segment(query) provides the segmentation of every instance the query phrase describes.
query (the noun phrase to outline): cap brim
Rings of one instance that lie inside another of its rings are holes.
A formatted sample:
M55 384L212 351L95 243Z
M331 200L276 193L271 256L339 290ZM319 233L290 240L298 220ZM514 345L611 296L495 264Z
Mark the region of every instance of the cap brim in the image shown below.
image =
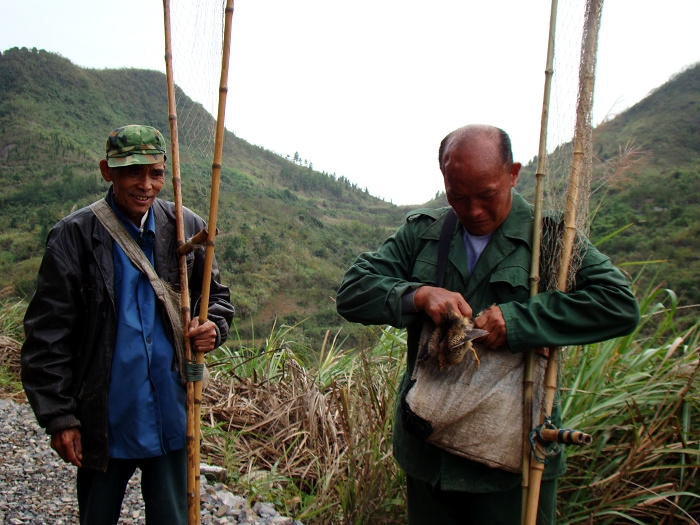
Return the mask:
M161 154L142 154L132 154L124 156L108 158L108 166L111 168L123 167L133 165L144 165L161 163L165 161L165 155Z

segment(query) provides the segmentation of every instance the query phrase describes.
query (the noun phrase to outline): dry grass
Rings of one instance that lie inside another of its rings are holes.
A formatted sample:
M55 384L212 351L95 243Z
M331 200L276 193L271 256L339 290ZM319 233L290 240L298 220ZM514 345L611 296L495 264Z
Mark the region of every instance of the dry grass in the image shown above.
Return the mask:
M203 396L204 418L212 428L217 428L224 433L212 433L204 443L203 451L221 465L230 456L226 452L230 446L229 439L233 435L235 451L235 463L250 470L275 471L278 475L313 485L318 481L319 472L329 471L345 446L343 435L338 425L338 411L332 395L324 395L314 380L296 361L288 359L283 381L274 381L267 378L260 379L228 377L224 374L216 374Z
M260 348L222 349L210 357L211 382L204 392L202 461L226 467L229 477L227 483L236 493L273 502L282 513L295 516L308 525L397 524L405 522L404 476L391 456L393 409L399 377L404 367L405 333L399 330L382 330L375 347L361 352L343 352L329 337L319 352L298 342L295 327L277 327ZM679 334L674 330L675 295L667 290L653 290L642 302L643 323L633 335L613 341L568 350L562 369L564 419L567 425L593 434L593 446L568 449L569 471L559 482L559 523L564 524L698 524L700 513L700 325ZM23 396L18 380L22 309L9 307L0 325L0 377L5 394Z
M20 357L21 343L12 337L0 335L0 398L9 398L17 402L24 401L26 398L19 382L20 372Z
M19 376L20 370L20 355L21 343L18 341L8 336L0 335L0 367L6 368L10 373Z
M403 478L391 455L391 423L393 419L393 404L401 367L396 361L405 341L385 335L372 356L368 352L345 356L335 349L323 350L314 366L303 366L299 355L283 344L263 352L252 358L231 353L213 367L212 380L204 394L203 457L214 463L225 466L230 474L229 485L251 497L261 496L285 507L309 525L321 525L382 522L388 524L401 523L404 515Z

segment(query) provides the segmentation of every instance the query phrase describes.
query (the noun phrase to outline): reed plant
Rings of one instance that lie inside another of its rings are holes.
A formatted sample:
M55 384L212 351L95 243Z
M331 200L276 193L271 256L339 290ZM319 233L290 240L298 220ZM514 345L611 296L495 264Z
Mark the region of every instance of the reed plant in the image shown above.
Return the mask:
M339 334L328 333L320 349L315 349L299 334L302 326L279 326L255 349L222 349L211 359L213 379L205 397L204 449L212 461L226 466L231 475L229 484L252 497L265 497L309 525L405 523L404 476L390 455L393 411L400 375L405 366L405 330L376 328L376 345L363 350L345 350ZM700 328L696 325L680 333L676 321L678 306L675 294L669 290L649 290L641 302L642 322L633 334L614 340L564 350L560 376L564 422L593 436L593 445L567 448L569 470L559 484L559 515L561 524L696 523L700 514L699 478L700 450L700 380L699 376Z
M5 300L0 302L0 394L17 399L23 398L23 393L20 378L20 349L23 338L23 329L22 322L27 305L23 300Z
M294 326L276 325L263 340L242 340L234 330L227 344L206 358L211 376L203 397L203 461L226 467L230 489L250 498L273 502L281 512L294 516L307 525L405 524L404 476L390 454L393 411L400 375L405 366L405 330L374 328L375 345L365 349L345 349L341 333L328 333L318 349L304 336L303 323ZM563 419L567 427L583 430L593 436L593 445L566 447L569 470L559 483L559 524L698 524L700 515L700 325L678 324L679 312L687 319L690 307L681 308L673 291L657 288L644 293L641 301L642 321L634 334L618 339L564 350L560 373ZM4 395L21 393L17 365L22 335L21 322L26 303L5 302L0 310L0 374Z
M309 525L324 524L401 523L405 521L403 476L391 456L391 435L394 403L405 356L405 339L402 331L377 329L377 345L363 351L343 351L337 334L327 333L320 349L313 349L300 334L301 327L278 326L256 350L221 348L209 358L211 380L204 392L203 458L226 467L230 475L229 483L234 490L270 501Z
M697 523L700 518L700 331L698 323L679 334L674 321L678 306L675 294L669 290L657 289L650 292L641 303L642 321L636 331L629 336L597 344L568 349L561 375L563 417L568 426L585 430L594 437L593 445L585 447L567 447L569 471L559 482L559 505L561 523L579 524L638 523Z

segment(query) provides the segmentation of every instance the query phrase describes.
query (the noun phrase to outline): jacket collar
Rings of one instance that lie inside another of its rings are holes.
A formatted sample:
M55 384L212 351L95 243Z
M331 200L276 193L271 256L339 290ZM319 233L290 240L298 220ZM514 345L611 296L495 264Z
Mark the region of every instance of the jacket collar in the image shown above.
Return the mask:
M488 245L482 254L472 274L469 273L466 252L462 235L463 229L462 225L458 223L452 236L449 257L452 268L456 271L452 278L454 281L452 285L463 291L463 295L468 298L484 279L488 278L496 266L506 257L515 250L518 245L524 243L531 249L533 222L533 207L521 196L514 190L512 190L513 201L510 213L504 222L494 233ZM439 241L440 233L445 217L444 211L438 219L419 236L425 239ZM446 277L446 287L449 282Z
M159 276L167 275L168 267L168 254L172 254L176 248L176 228L174 215L163 200L157 198L151 207L154 224L156 243L154 254L154 267ZM112 239L109 233L95 217L94 221L93 238L97 241L94 256L98 259L101 268L112 268ZM111 271L112 280L105 277L111 295L113 295L113 271ZM105 198L110 203L110 192L108 192Z
M495 233L499 233L508 240L518 242L525 242L530 248L532 243L532 227L534 216L534 208L518 193L512 189L512 205L510 213L504 222Z

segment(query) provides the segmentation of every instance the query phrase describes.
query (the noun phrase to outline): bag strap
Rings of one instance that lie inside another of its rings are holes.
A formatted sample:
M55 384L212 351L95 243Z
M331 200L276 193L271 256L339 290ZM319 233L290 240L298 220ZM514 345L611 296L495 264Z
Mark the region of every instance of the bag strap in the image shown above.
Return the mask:
M152 265L145 255L142 249L134 240L117 217L112 209L104 199L91 204L90 207L98 219L138 269L148 277L152 284L155 280L160 280ZM158 296L158 292L154 286L154 290Z
M184 334L179 302L173 297L174 291L165 281L160 278L141 248L127 231L105 199L101 199L89 205L91 209L99 221L103 225L129 258L139 270L147 276L156 295L164 306L174 332L174 341L178 355L184 357Z
M446 215L446 217L441 230L438 253L437 272L437 286L442 287L443 285L447 259L449 252L452 236L457 220L456 214L453 208L450 208Z

